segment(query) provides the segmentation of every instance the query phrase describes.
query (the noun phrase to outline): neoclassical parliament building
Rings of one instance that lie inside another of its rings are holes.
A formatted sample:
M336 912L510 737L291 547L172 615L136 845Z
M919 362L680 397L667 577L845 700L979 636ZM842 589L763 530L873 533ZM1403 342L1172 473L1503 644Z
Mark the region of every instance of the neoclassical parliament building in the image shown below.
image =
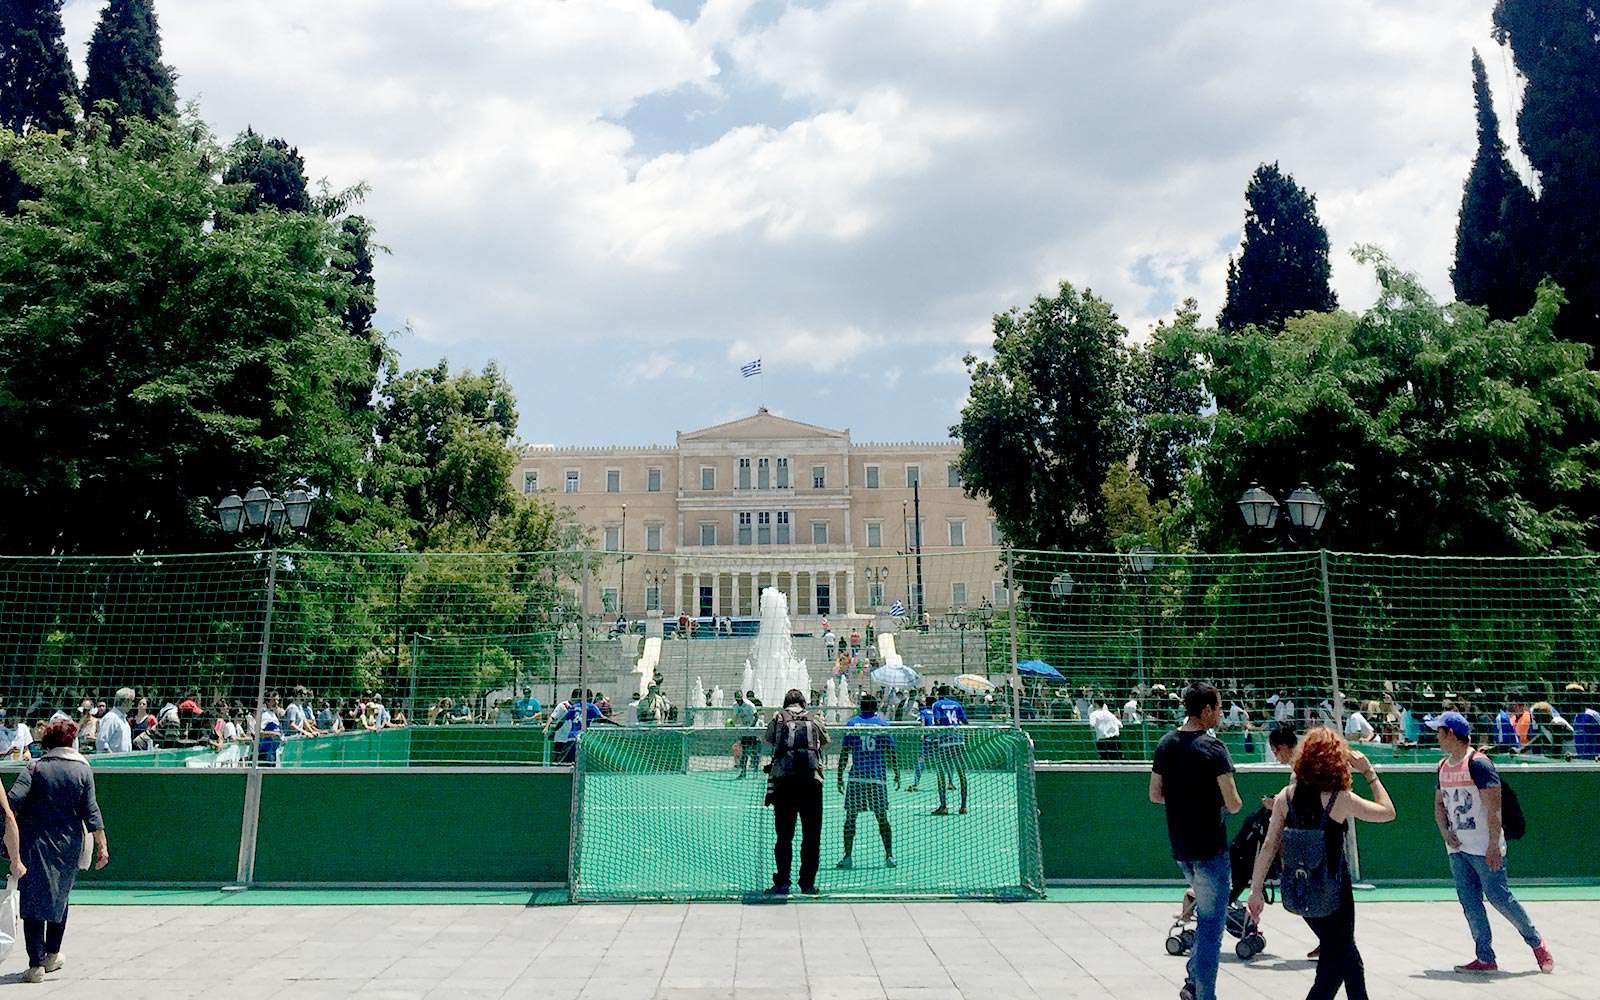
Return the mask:
M666 617L755 616L762 588L774 586L788 594L791 617L882 615L896 600L936 615L989 602L1004 604L1004 579L995 550L1000 543L988 505L964 495L956 466L960 443L854 443L848 433L788 419L760 409L750 417L678 434L672 446L522 447L513 484L526 493L542 493L568 508L607 551L632 554L603 571L591 585L589 609L638 617L657 609ZM915 506L921 513L921 573L917 570Z

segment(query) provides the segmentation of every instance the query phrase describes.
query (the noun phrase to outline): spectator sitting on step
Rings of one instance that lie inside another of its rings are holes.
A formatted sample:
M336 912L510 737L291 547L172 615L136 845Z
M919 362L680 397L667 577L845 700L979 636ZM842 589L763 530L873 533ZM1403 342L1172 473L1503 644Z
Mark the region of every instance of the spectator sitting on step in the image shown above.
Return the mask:
M20 716L10 719L6 710L0 708L0 760L15 760L23 758L29 745L33 741L31 732Z

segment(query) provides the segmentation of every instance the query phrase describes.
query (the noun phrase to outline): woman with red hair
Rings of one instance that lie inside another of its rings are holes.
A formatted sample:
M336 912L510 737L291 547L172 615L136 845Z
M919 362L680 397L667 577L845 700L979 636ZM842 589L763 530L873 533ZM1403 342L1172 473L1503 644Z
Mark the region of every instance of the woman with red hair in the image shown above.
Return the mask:
M1354 905L1350 871L1344 853L1345 833L1350 820L1384 823L1394 820L1396 811L1371 762L1361 753L1350 748L1342 735L1327 727L1312 728L1300 742L1293 763L1294 780L1274 798L1269 832L1256 860L1248 906L1252 919L1259 919L1264 905L1263 881L1280 848L1285 827L1322 830L1329 865L1340 873L1339 907L1327 916L1304 918L1319 940L1318 965L1307 1000L1331 1000L1343 984L1348 1000L1367 1000L1363 963L1354 939ZM1370 801L1350 791L1352 769L1365 777L1372 794Z
M29 963L24 982L41 983L46 975L63 967L60 951L68 910L68 902L84 852L86 836L92 836L96 850L95 867L104 868L109 859L103 820L96 800L93 776L85 758L74 748L79 727L69 719L61 719L46 726L37 736L45 754L20 775L8 793L9 805L15 811L21 830L20 858L27 870L19 882L21 911Z

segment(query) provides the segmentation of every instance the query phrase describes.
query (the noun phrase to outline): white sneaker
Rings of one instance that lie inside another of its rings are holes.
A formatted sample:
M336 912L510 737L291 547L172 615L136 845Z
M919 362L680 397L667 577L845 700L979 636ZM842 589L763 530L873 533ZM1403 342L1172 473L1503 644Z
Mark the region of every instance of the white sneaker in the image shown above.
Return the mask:
M22 977L22 981L26 983L38 984L45 981L45 972L42 966L29 967Z
M44 973L55 973L64 967L64 961L59 953L52 953L45 956L43 967Z
M895 859L891 856L892 857L886 857L886 866L889 868L893 868L897 867L897 863Z
M838 862L835 867L839 870L851 870L853 867L853 861L851 857L847 855Z

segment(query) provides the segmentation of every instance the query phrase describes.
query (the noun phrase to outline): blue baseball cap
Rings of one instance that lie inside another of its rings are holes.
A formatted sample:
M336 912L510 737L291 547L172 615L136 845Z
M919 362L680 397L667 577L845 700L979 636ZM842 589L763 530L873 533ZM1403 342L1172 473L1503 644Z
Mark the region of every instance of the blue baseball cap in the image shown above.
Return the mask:
M1461 739L1466 740L1470 738L1471 729L1469 721L1460 713L1452 710L1444 712L1436 716L1429 716L1424 719L1424 725L1431 729L1435 730L1446 728Z

